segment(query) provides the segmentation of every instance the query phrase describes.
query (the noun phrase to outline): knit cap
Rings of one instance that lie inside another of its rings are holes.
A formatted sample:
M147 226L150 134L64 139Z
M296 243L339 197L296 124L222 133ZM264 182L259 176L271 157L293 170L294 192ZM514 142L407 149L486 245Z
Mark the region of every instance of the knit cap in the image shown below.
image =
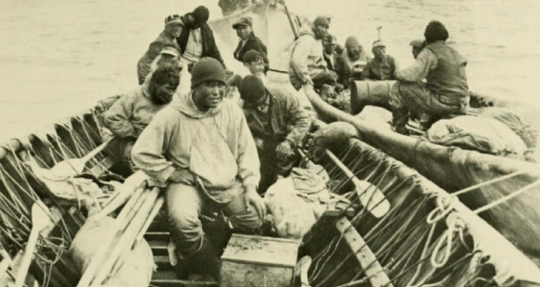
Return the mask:
M356 47L360 46L360 44L358 40L355 36L351 36L347 38L345 43L345 47L348 48L352 47Z
M330 24L328 17L327 17L320 16L316 18L313 23L315 27L319 25L324 26L328 28Z
M252 75L248 75L243 79L239 89L240 95L242 99L246 102L250 104L256 103L260 101L265 97L266 93L266 89L263 82L259 77Z
M243 63L249 63L260 60L264 60L262 54L257 51L252 49L245 53L242 60L243 60Z
M192 14L194 18L195 22L195 23L202 24L207 22L209 18L209 11L207 7L203 6L199 6L194 10Z
M373 43L372 48L381 47L386 47L383 41L381 40L375 40Z
M204 58L197 62L194 66L191 72L191 89L198 85L204 82L209 81L218 81L224 84L226 83L225 80L226 79L225 70L223 66L220 62L213 58Z

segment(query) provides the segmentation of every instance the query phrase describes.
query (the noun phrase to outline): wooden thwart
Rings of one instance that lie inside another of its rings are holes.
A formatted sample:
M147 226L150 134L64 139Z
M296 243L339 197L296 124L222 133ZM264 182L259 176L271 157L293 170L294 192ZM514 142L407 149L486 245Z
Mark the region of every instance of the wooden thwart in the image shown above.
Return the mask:
M336 227L346 241L349 246L363 269L372 287L392 287L394 286L374 254L361 236L352 225L350 221L347 218L343 217L336 222Z

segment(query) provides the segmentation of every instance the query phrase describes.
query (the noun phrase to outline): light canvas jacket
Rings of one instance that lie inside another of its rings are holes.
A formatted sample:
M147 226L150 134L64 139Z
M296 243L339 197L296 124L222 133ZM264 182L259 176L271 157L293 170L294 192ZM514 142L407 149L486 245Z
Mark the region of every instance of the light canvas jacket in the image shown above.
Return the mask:
M240 107L228 99L224 99L218 108L203 112L198 110L192 99L192 92L178 96L168 107L157 114L152 122L141 135L133 148L132 157L135 164L150 177L150 184L162 187L166 186L169 178L175 169L188 169L204 180L205 187L210 190L225 190L229 188L237 181L244 185L257 185L260 179L259 166L259 161L255 144L247 125L246 120ZM228 198L220 198L219 194L213 194L215 199L222 202L229 200L235 194L227 194ZM232 155L229 161L227 155Z

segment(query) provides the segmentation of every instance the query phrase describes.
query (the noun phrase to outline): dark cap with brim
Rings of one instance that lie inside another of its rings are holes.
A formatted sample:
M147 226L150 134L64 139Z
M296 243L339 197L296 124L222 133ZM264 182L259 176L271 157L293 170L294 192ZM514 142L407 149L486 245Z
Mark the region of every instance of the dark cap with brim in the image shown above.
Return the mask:
M259 59L264 61L264 59L263 55L259 52L255 50L248 50L244 55L242 61L243 59L243 63L250 63L259 60Z
M252 27L253 23L252 18L250 17L242 17L238 19L232 26L233 29L237 29L241 26L248 26Z

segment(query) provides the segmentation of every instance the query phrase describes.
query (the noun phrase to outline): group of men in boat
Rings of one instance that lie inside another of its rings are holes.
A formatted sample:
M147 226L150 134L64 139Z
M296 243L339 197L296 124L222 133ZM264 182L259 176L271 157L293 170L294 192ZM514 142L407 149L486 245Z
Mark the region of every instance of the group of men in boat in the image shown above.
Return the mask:
M142 170L149 178L149 184L164 189L170 225L171 237L177 249L179 275L184 276L189 266L204 265L212 276L217 277L218 261L216 255L204 234L200 217L203 208L220 209L237 231L252 232L261 226L267 210L261 194L281 176L287 176L299 157L296 151L313 121L300 105L295 90L283 85L277 86L266 83L265 76L270 66L266 46L253 32L253 20L248 17L242 17L232 25L240 39L233 56L247 67L251 74L243 78L237 75L230 77L215 41L213 32L208 24L209 12L205 6L199 6L190 14L166 16L164 30L138 62L138 76L140 87L117 100L104 115L104 122L122 144L122 156L127 166L134 170ZM445 43L448 33L441 22L431 21L425 31L425 44L413 66L400 71L396 61L385 53L385 44L377 40L373 44L374 59L367 58L356 37L349 37L341 54L335 52L335 38L328 34L330 19L317 16L311 28L299 34L291 56L289 74L291 84L297 90L309 84L319 91L329 88L345 89L357 77L376 80L398 79L392 99L397 131L402 131L403 118L408 118L408 112L421 110L423 114L441 116L448 113L463 112L466 105L467 87L464 69L466 62L456 51ZM185 91L178 89L183 77L191 73L189 89ZM232 89L238 89L243 105L228 98Z

